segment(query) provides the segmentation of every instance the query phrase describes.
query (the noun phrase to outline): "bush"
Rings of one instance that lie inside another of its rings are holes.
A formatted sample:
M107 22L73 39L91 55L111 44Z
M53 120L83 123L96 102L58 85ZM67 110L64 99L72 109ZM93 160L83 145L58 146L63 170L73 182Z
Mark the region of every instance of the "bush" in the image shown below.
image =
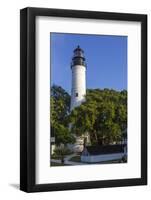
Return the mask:
M67 154L68 155L72 153L68 148L63 145L59 145L61 146L56 147L54 151L54 156L59 157L61 160L63 164L64 162L64 158Z

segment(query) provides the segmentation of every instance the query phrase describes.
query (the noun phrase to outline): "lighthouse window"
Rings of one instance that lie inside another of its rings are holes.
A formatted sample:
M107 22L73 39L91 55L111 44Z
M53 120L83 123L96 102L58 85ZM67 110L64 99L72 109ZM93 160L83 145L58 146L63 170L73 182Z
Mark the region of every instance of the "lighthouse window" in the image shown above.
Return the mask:
M76 93L75 96L78 97L78 93Z

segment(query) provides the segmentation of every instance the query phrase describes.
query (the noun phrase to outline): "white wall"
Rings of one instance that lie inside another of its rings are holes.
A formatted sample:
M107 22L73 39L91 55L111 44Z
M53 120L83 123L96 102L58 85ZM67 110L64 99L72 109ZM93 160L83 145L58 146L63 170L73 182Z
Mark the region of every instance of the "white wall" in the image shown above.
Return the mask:
M71 96L72 94L71 103L71 110L75 107L80 105L85 99L86 91L86 68L85 66L77 65L73 67L72 68L72 87ZM78 96L76 97L75 93L76 94L77 92Z
M84 0L86 1L78 0L74 1L68 0L40 0L35 1L33 0L13 0L15 1L5 0L0 2L0 136L1 134L0 143L0 199L32 200L65 199L82 199L84 198L91 199L95 197L99 199L120 199L124 200L136 198L139 199L150 199L151 193L151 186L127 187L121 188L99 189L76 191L43 193L27 194L18 190L19 178L19 9L28 6L61 8L72 9L80 9L104 11L122 12L143 13L149 14L148 20L149 20L149 35L151 35L151 27L150 23L151 13L151 7L150 0L139 0L135 1L129 0L92 0ZM151 138L149 134L149 152L151 152ZM149 169L151 168L151 164L150 153L149 154ZM151 174L149 170L149 184L151 179ZM149 101L151 101L151 96L149 91ZM150 111L149 115L149 121L150 123L151 116ZM151 46L149 45L149 55L151 54L150 49ZM151 41L149 37L148 44L151 44ZM149 65L151 60L149 56ZM149 85L151 85L151 81L149 81ZM148 109L150 110L150 104ZM149 73L151 72L149 68ZM150 126L149 131L150 133Z
M109 154L95 155L83 156L85 155L81 156L81 161L84 162L91 163L95 163L99 162L108 161L122 159L122 158L124 155L124 153L117 153L113 154Z

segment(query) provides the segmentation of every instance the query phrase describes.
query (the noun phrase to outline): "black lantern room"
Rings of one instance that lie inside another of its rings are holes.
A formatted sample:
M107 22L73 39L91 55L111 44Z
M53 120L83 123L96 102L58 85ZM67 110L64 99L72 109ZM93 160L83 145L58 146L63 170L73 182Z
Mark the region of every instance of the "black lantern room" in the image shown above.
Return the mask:
M74 54L72 59L71 68L77 65L81 65L86 66L84 54L84 51L80 48L79 44L76 49L72 52L74 52Z

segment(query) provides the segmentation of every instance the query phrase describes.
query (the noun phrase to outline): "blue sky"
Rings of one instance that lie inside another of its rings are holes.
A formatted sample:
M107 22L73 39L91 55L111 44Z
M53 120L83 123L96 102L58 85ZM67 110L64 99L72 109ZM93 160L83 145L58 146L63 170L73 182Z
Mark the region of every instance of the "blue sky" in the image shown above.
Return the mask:
M127 36L122 36L100 35L92 35L78 34L50 33L50 51L51 57L50 61L51 67L51 85L54 84L62 86L66 91L71 92L71 70L70 65L72 58L73 54L73 50L79 45L84 50L84 54L86 59L87 66L86 79L87 88L102 88L100 89L107 88L111 89L120 90L127 89Z

